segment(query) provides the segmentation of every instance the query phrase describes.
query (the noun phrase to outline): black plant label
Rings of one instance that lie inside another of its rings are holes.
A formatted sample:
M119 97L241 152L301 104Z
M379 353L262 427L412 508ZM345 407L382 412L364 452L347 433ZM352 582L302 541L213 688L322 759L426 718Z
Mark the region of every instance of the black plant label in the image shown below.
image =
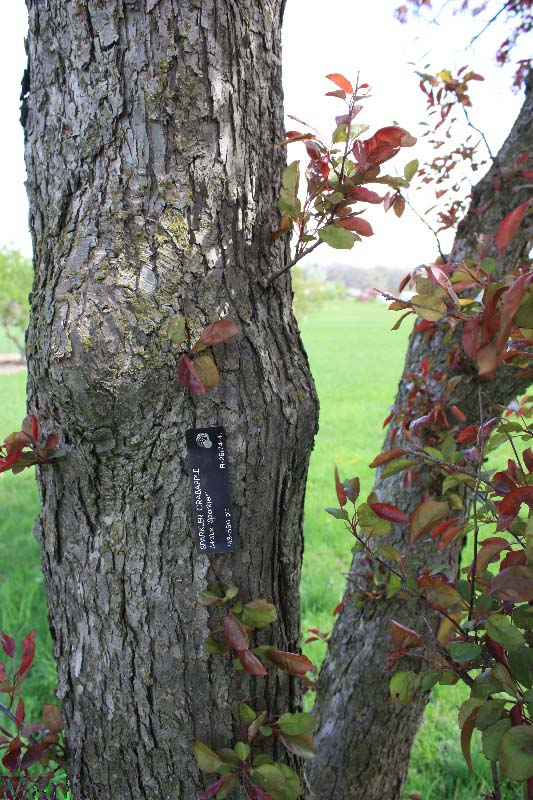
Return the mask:
M196 547L198 552L204 554L229 552L236 550L238 543L230 495L228 455L224 428L220 426L187 430L186 435L192 501L193 517L196 534Z

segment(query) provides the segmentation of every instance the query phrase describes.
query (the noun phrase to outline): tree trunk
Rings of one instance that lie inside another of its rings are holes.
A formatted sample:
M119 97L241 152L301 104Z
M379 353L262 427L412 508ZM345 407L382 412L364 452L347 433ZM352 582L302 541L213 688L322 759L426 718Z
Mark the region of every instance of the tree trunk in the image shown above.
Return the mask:
M409 706L393 705L389 698L389 672L385 665L386 655L392 650L389 623L391 616L423 634L427 632L420 616L423 611L422 605L393 599L386 601L368 602L360 609L350 602L344 608L335 626L319 679L316 712L318 754L308 770L314 799L395 800L401 797L407 773L410 750L429 695L420 693ZM494 192L493 181L500 172L504 175L521 153L533 150L533 86L530 82L524 104L512 130L497 157L497 163L473 190L472 210L459 227L451 256L453 262L475 257L479 233L494 233L498 224L508 212L527 197L526 191L518 191L519 178L506 179L500 192ZM506 403L529 386L531 379L507 368L498 370L493 380L479 382L474 374L464 375L453 396L453 401L467 416L470 423L479 421L478 382L483 387L484 419L494 415L489 402ZM450 371L446 363L449 346L440 331L428 341L420 335L411 334L404 372L416 372L423 358L430 358L432 371ZM396 504L409 515L421 501L421 493L428 485L415 484L409 492L402 486L403 473L383 480L377 479L375 489L381 502ZM415 549L422 568L445 568L449 575L457 574L461 545L458 541L441 552L433 545L420 542ZM504 273L512 270L531 247L531 234L524 225L499 263ZM386 540L404 552L407 542L396 527L395 533ZM408 389L408 381L401 380L395 403L397 408L402 406ZM351 569L356 570L360 557L356 555ZM383 449L389 449L390 430ZM393 446L402 446L398 438Z
M193 426L226 426L232 496L241 542L240 550L216 557L216 571L239 586L245 599L264 597L276 604L280 620L259 639L289 650L298 649L302 508L308 460L316 428L317 404L309 368L292 313L290 283L284 279L265 291L259 280L285 263L286 246L271 242L284 149L274 146L283 133L280 61L281 1L271 0L28 0L30 89L23 108L35 274L28 345L29 405L49 431L59 431L68 448L66 458L38 470L42 512L37 524L59 675L59 692L69 743L68 773L79 777L82 797L128 800L158 797L191 800L204 784L190 753L196 737L214 748L234 743L229 705L235 691L262 709L295 709L299 697L295 680L271 669L268 679L247 679L234 671L227 656L208 657L203 640L221 618L197 604L197 593L208 582L209 558L195 554L184 433ZM195 337L225 306L243 331L236 340L214 348L221 384L204 396L191 394L176 381L177 350L168 339L168 323L175 314L185 314Z

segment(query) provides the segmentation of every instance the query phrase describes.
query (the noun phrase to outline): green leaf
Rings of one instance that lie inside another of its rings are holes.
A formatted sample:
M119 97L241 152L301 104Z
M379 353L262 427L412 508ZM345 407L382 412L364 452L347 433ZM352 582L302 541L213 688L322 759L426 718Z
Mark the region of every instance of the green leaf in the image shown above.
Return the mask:
M231 705L232 714L236 722L248 727L251 723L255 721L257 717L255 712L248 704L243 701L239 703L234 700Z
M291 217L296 216L300 210L300 203L297 196L299 183L299 171L300 161L294 161L286 167L282 174L282 186L278 203L278 207L281 212Z
M229 651L229 646L225 643L216 641L213 637L207 637L205 641L206 651L211 655L217 655L225 653Z
M279 792L283 791L286 785L285 778L279 765L275 764L265 764L252 769L250 774L253 781L268 793Z
M258 767L266 764L270 764L274 763L272 757L266 754L260 754L254 757L253 762L254 767Z
M235 752L239 759L243 762L247 760L250 754L250 746L242 741L238 741L234 748Z
M508 652L508 658L512 674L515 680L529 688L533 687L533 648L523 645L522 647Z
M459 728L462 728L469 717L475 712L483 705L484 701L478 698L473 698L471 697L464 701L459 711L458 716L458 720Z
M439 680L441 673L439 670L431 670L423 675L421 685L422 691L428 691L434 687Z
M429 321L437 321L443 318L447 313L447 306L443 300L433 295L427 295L415 295L411 300L415 313L422 318Z
M401 471L413 466L416 463L411 460L406 458L398 458L385 465L381 473L381 478L389 477Z
M336 128L332 135L332 143L346 142L347 136L347 124L339 124Z
M170 320L168 331L168 336L174 345L180 345L186 340L186 326L185 319L182 315L177 315Z
M392 546L386 543L381 543L377 548L377 552L383 557L392 561L399 563L402 559L402 555L399 550Z
M216 594L208 588L201 591L198 596L199 602L202 606L216 605L223 605L223 600L219 594Z
M421 683L420 676L411 671L397 671L390 680L389 685L390 694L393 701L405 705L409 704L415 695Z
M240 760L233 749L229 748L223 748L216 753L222 761L226 764L235 766L240 764Z
M284 764L279 764L282 773L285 781L285 789L275 797L275 800L296 800L301 796L302 792L300 781L298 776L294 771Z
M204 744L198 740L194 743L193 750L194 756L200 770L207 773L216 772L222 766L222 762L215 752L214 752Z
M249 629L255 629L264 627L275 621L277 617L277 611L275 606L263 599L256 599L244 605L242 616L242 623Z
M498 752L503 735L508 731L512 724L507 716L493 725L482 731L482 750L487 759L494 762L498 760Z
M518 627L529 631L533 631L533 606L527 604L516 607L513 611L512 616L513 623Z
M505 711L506 700L496 700L492 699L485 702L480 708L476 717L476 729L484 730L499 721Z
M362 503L357 510L357 517L359 525L363 533L367 537L377 537L386 535L390 533L392 529L391 522L378 516L367 503Z
M346 480L344 483L344 487L347 497L352 503L356 502L359 496L360 492L360 481L358 477L354 477L356 478Z
M519 725L521 726L512 727L504 733L500 743L498 755L502 771L504 775L512 780L524 781L533 776L533 725Z
M419 505L413 512L410 517L409 528L410 542L412 543L418 538L423 535L428 534L435 525L446 517L449 511L449 506L447 502L441 502L434 500L427 500Z
M402 583L400 577L394 573L391 573L387 586L386 593L386 598L389 599L396 595L402 588Z
M419 160L415 159L407 163L404 169L404 176L406 180L410 182L418 170L419 168Z
M319 230L318 233L319 238L330 246L335 249L351 249L358 238L354 233L345 229L338 225L332 224Z
M459 643L451 643L448 647L449 652L455 662L462 662L474 660L481 655L481 648L479 644L469 642Z
M234 774L229 774L231 775L227 775L223 778L224 784L219 790L216 795L216 800L224 800L229 797L235 786L238 780L238 776Z
M348 513L344 509L336 508L324 508L325 511L336 519L349 520Z
M287 750L297 756L306 759L311 759L314 757L316 749L310 732L309 733L291 736L280 734L280 739Z
M493 273L496 269L499 263L495 259L491 257L483 258L480 263L480 267L485 271L489 273Z
M212 357L207 355L195 358L193 363L194 369L205 389L209 389L214 387L219 384L220 377L218 369Z
M455 671L451 669L442 670L439 680L439 685L455 685L459 681L459 677Z
M278 718L277 725L282 732L290 736L307 733L313 730L314 724L314 717L309 713L303 712L301 713L285 713Z
M282 172L282 183L283 187L295 194L297 193L299 184L300 166L300 162L296 160L288 165Z
M513 650L521 647L524 643L524 638L521 632L515 627L511 623L508 617L498 614L490 616L485 622L485 625L488 636L495 641L503 645L506 650Z

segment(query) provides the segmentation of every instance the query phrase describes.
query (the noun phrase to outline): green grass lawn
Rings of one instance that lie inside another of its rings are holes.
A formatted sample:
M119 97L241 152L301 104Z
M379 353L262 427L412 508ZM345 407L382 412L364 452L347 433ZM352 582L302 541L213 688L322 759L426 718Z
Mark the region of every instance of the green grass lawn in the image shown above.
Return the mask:
M342 477L360 476L363 496L370 491L374 475L367 465L382 446L382 422L393 399L402 368L408 329L390 332L395 316L378 303L331 302L305 319L301 328L321 402L320 430L312 457L305 505L305 548L302 588L303 630L313 626L328 631L333 624L332 611L342 595L344 581L342 574L349 567L351 542L347 532L322 510L336 502L332 473L336 462ZM38 632L36 666L28 680L26 695L31 698L30 714L36 716L43 703L54 701L55 670L47 628L43 581L40 572L38 547L32 535L33 520L38 511L38 498L33 472L27 471L18 476L2 475L0 481L0 629L20 639L33 627ZM470 779L460 750L456 711L467 693L460 687L436 687L413 751L407 794L416 792L425 800L480 800L490 789L490 769L474 743L474 775ZM0 436L18 428L24 415L25 372L0 378ZM308 654L316 663L322 659L324 646L312 644L307 647ZM503 800L518 800L521 790L515 785L504 790Z

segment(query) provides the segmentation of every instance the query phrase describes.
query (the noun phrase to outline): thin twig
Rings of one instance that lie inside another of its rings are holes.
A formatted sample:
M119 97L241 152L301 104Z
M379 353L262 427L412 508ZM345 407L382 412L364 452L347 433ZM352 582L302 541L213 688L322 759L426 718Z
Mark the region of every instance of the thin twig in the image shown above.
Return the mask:
M14 713L7 707L0 703L0 712L4 713L10 720L16 724L16 717Z
M302 259L314 250L320 245L323 244L323 240L317 240L314 244L300 252L300 254L296 256L284 267L268 278L265 283L265 288L269 287L275 280L287 272Z
M486 148L490 158L494 165L498 168L498 164L497 159L493 154L487 139L483 131L473 124L470 118L467 109L461 102L461 106L466 119L469 126L481 136Z
M406 196L402 195L406 203L411 210L420 221L430 230L434 237L436 241L438 251L441 258L443 262L446 262L446 257L443 252L441 247L440 240L437 233L434 229L429 223L414 207L410 201Z
M474 551L471 569L471 589L468 618L469 622L473 617L475 600L476 580L478 550L479 528L477 513L477 508L478 492L480 481L480 474L483 456L483 450L484 442L482 439L483 413L482 397L481 386L478 385L479 423L478 435L479 465L478 463L477 477L473 497L474 542ZM477 640L477 632L475 627L474 632Z
M485 25L471 40L467 48L467 49L471 48L475 41L483 35L483 34L493 23L500 15L503 11L507 9L510 4L509 2L506 2L499 10Z
M498 770L497 763L493 761L491 764L492 769L493 789L493 800L501 800L500 786Z
M468 672L455 662L445 647L441 645L435 632L426 617L422 616L423 620L431 633L434 641L437 652L449 663L452 668L465 684L471 687L474 682Z

